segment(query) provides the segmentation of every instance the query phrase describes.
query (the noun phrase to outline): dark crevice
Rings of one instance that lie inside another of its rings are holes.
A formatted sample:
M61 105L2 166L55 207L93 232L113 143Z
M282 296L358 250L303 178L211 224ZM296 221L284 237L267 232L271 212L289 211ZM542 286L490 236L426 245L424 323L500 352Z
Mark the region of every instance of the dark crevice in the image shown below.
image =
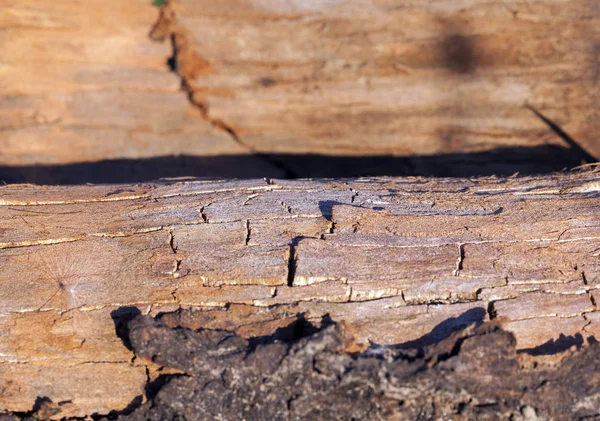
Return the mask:
M285 202L281 201L280 203L281 205L284 209L286 211L290 214L292 214L294 213L292 208L290 207L292 206L287 205Z
M282 178L299 178L296 174L282 162L278 160L272 155L262 153L249 143L243 141L231 125L222 120L210 116L208 103L197 95L193 82L197 76L210 73L212 69L209 63L195 53L186 31L178 27L176 15L170 1L165 1L157 21L150 32L149 36L152 40L162 42L167 38L171 41L172 55L167 61L168 68L181 78L181 88L186 94L190 103L199 111L203 119L216 128L225 132L239 145L275 168L283 172Z
M205 206L202 206L200 210L200 214L202 219L204 223L209 223L208 218L205 212Z
M335 229L336 225L336 223L332 221L331 221L328 234L334 234Z
M251 230L250 221L251 220L247 219L245 224L246 232L245 245L248 246L251 236Z
M296 269L296 256L295 246L290 244L288 263L288 264L287 286L292 288L294 281Z
M464 244L462 244L462 243L458 245L459 253L459 257L457 260L457 265L454 273L456 277L462 269L463 271L463 265L465 257L465 253Z
M169 69L170 72L177 73L175 54L167 59L167 65Z
M306 237L303 236L298 236L293 238L289 245L288 267L287 276L287 283L288 287L292 287L294 283L297 261L297 253L296 248L300 241Z
M174 234L173 230L169 230L169 245L171 249L174 254L177 254L177 247L174 242Z
M490 320L492 320L496 318L497 314L494 304L494 301L490 301L488 304L487 309L487 313Z

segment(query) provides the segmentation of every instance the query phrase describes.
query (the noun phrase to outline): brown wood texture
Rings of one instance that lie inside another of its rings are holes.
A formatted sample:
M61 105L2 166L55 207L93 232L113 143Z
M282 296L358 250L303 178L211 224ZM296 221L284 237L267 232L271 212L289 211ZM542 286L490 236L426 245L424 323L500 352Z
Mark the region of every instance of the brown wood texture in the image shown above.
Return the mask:
M524 106L528 105L561 122L571 135L597 151L597 136L600 131L598 94L591 89L598 84L600 33L598 3L588 0L564 0L488 2L358 0L294 1L249 0L220 2L188 0L170 0L152 36L171 36L176 53L177 68L195 101L205 106L211 120L232 128L242 140L260 150L300 153L381 154L412 155L445 153L449 151L473 152L496 147L543 144L546 140L545 125Z
M599 96L600 12L597 0L489 1L328 0L312 1L229 0L225 1L169 0L160 13L148 0L135 0L108 5L105 0L74 1L5 0L0 11L0 179L10 182L71 183L118 181L133 182L180 175L244 177L395 175L473 175L547 172L593 160L565 139L569 136L591 155L600 156ZM114 160L146 159L142 164ZM167 158L180 155L193 157L187 160ZM549 124L564 132L561 138ZM371 155L372 161L359 160Z
M600 316L596 303L600 282L600 176L595 170L539 177L460 179L407 178L379 178L344 180L171 181L131 185L54 186L8 185L0 189L0 410L29 411L39 396L63 403L58 417L100 414L121 410L144 395L144 388L156 369L135 358L116 334L115 320L134 309L152 314L186 308L200 309L189 326L231 329L246 337L266 335L293 322L299 314L316 325L327 314L336 321L345 321L353 329L358 345L379 344L429 345L447 336L455 328L495 318L514 334L523 356L557 352L572 345L583 346L600 334Z
M22 179L39 183L52 183L68 181L70 176L59 172L43 173L42 166L57 166L117 159L136 159L185 154L210 158L220 154L247 154L247 150L235 142L229 135L207 123L181 91L179 77L168 70L167 59L172 54L170 45L153 42L148 35L158 15L158 8L151 6L151 0L136 0L110 4L103 0L49 2L42 0L4 1L0 2L0 119L0 163L7 169L1 173L1 179L9 181ZM257 176L279 174L260 158L246 157L247 171ZM240 176L240 170L220 168L221 176ZM93 173L83 173L81 182L94 181ZM205 175L211 175L210 161L205 161Z

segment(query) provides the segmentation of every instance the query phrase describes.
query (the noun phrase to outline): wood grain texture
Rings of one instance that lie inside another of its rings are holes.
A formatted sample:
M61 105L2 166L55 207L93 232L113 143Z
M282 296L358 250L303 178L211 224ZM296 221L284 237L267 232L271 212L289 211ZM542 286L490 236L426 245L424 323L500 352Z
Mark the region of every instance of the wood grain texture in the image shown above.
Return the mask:
M0 13L0 179L9 182L33 182L37 184L81 184L87 182L133 182L185 175L220 177L334 177L368 175L418 175L467 176L558 171L600 157L599 95L600 13L596 0L490 1L335 0L303 1L232 0L222 1L169 0L160 11L147 0L137 0L108 5L104 0L82 2L27 0L5 2ZM584 149L566 141L570 137Z
M193 102L202 107L209 120L234 130L239 138L256 150L284 153L311 153L347 155L428 155L452 152L470 153L504 147L561 144L560 138L549 134L547 125L526 106L534 108L563 127L565 131L597 155L598 147L600 98L597 93L600 39L598 3L589 0L513 1L392 1L388 0L310 1L233 0L221 2L186 0L169 0L154 30L154 38L171 37L178 71Z
M209 157L222 154L247 154L247 150L236 143L229 135L207 123L181 91L179 78L169 71L167 60L171 53L170 45L152 42L147 36L159 13L149 0L136 0L110 5L105 0L48 2L41 0L3 1L0 13L0 51L0 164L14 169L3 173L2 178L8 181L21 178L47 184L68 181L62 173L46 174L41 170L29 172L28 167L62 165L120 159L136 159L185 154ZM247 157L247 165L256 168L255 176L261 175L260 168L272 175L279 174L260 158ZM231 174L221 171L221 175L240 176L239 169L231 168ZM89 181L95 177L93 173L81 175Z
M464 325L498 318L516 337L520 356L540 358L599 337L598 288L600 284L600 203L599 172L587 171L539 177L462 179L388 178L317 180L176 181L128 185L57 186L9 185L0 189L0 410L29 411L39 396L65 403L56 417L104 414L143 399L145 385L160 372L138 360L117 335L119 320L135 311L154 314L185 308L202 310L184 323L193 328L205 327L234 330L244 337L264 336L295 321L299 315L317 325L325 315L349 323L360 347L373 343L410 347L431 345Z

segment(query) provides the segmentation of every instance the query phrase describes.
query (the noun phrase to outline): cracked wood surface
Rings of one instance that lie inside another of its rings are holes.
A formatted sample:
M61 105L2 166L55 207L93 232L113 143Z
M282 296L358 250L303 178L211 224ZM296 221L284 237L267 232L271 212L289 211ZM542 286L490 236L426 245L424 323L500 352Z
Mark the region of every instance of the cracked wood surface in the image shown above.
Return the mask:
M169 0L161 13L147 0L134 0L107 5L106 0L72 1L21 0L4 4L0 11L0 159L0 180L43 184L146 180L179 175L250 177L393 175L471 175L549 172L576 165L591 158L566 144L544 118L554 123L592 155L600 156L599 125L600 11L597 0L489 1L328 0L312 1L230 0L225 1Z
M0 176L5 181L24 180L41 184L65 183L74 173L61 172L60 166L118 159L138 159L185 154L210 158L221 154L247 154L246 149L237 144L228 134L208 124L181 91L179 77L169 71L167 60L171 53L170 45L152 42L148 35L157 17L157 11L150 0L137 0L108 4L105 0L71 1L22 0L3 2L0 11L0 50L0 151L1 165L7 167ZM203 162L205 176L216 174L227 177L282 175L259 158L247 156L245 168L222 168L209 159ZM122 162L113 165L111 179L129 179L144 172L143 168L131 169ZM94 170L74 169L84 181L93 181L98 174ZM168 176L184 163L178 160L169 166L164 162L162 176ZM43 171L42 166L58 166L56 170Z
M62 403L60 416L82 416L120 410L144 395L144 387L160 370L136 359L115 333L120 317L136 308L143 313L155 314L185 308L200 309L188 326L232 329L244 337L264 336L295 321L298 314L316 324L326 315L350 324L360 347L372 343L414 347L432 345L458 327L491 319L503 320L504 327L515 334L519 351L535 356L556 352L564 341L580 347L600 334L600 313L596 307L600 284L600 190L597 170L540 177L460 179L400 178L321 180L172 181L130 185L55 186L9 185L0 187L0 365L0 410L30 411L38 396Z

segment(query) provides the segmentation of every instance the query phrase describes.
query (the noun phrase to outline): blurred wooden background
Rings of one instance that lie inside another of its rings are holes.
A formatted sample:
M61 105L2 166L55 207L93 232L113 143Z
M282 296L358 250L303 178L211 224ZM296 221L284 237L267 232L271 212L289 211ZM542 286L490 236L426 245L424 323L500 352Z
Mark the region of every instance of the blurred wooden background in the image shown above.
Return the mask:
M176 176L242 177L289 177L383 175L411 175L464 176L547 172L590 162L600 155L600 6L596 0L490 1L325 0L319 1L282 0L170 1L162 8L153 7L149 0L109 3L104 0L77 1L5 0L0 18L0 180L45 183L129 182Z

